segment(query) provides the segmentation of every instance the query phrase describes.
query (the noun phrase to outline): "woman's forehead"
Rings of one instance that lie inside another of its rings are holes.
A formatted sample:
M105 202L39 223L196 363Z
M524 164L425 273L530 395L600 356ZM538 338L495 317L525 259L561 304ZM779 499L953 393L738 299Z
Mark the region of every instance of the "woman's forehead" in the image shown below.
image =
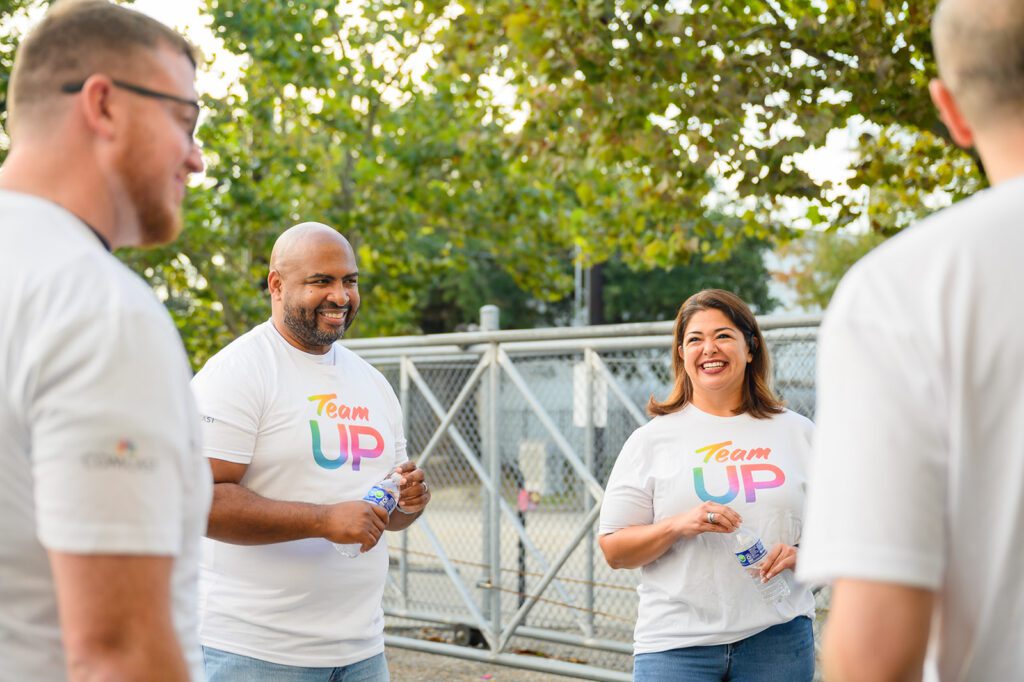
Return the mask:
M699 311L690 317L684 328L684 333L698 332L705 333L723 328L737 330L736 324L722 311L714 308L710 308Z

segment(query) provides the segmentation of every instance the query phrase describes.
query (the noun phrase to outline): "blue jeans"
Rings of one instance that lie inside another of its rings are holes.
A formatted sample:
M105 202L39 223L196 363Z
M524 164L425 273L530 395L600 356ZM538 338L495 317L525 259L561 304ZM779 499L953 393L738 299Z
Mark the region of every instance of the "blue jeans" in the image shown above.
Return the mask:
M300 667L277 664L245 656L203 646L204 663L207 682L389 682L390 678L384 652L362 661L339 667Z
M787 623L777 625L750 637L731 644L688 647L660 652L637 654L634 659L634 682L811 682L815 666L812 623L809 618L801 616Z

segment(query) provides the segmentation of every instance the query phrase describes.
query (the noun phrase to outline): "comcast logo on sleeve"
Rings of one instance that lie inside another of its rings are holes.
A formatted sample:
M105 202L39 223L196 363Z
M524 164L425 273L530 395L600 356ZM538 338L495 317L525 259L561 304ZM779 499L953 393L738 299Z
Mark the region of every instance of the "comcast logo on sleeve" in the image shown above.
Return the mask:
M113 469L147 471L155 470L157 466L156 458L150 455L144 455L139 452L136 444L131 438L119 438L108 451L92 451L83 455L82 460L85 467L91 469Z

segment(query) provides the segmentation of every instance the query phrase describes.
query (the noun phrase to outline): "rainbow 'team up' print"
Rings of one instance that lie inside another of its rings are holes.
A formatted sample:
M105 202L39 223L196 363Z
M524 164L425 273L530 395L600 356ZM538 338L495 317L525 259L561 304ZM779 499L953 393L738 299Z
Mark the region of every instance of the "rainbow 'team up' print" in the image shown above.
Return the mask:
M695 450L696 454L704 455L703 460L704 465L718 463L727 464L723 467L708 467L708 471L723 472L728 488L723 494L716 495L709 492L705 477L705 467L694 467L693 472L695 491L700 500L728 504L739 495L742 483L745 499L749 503L755 502L758 490L775 488L784 484L786 479L785 474L779 467L769 463L747 463L753 460L767 460L771 455L771 448L759 447L748 449L737 448L730 449L734 442L730 440L704 446ZM721 474L714 474L716 485L721 479Z
M369 422L371 417L369 408L362 406L353 406L337 403L337 393L311 395L309 401L316 404L316 417L326 417L327 433L333 423L338 435L337 457L329 457L325 454L324 443L327 439L334 441L321 430L320 419L310 419L311 446L313 458L319 466L331 470L340 468L351 460L352 471L359 471L362 459L379 457L384 449L384 439L377 429L363 422Z

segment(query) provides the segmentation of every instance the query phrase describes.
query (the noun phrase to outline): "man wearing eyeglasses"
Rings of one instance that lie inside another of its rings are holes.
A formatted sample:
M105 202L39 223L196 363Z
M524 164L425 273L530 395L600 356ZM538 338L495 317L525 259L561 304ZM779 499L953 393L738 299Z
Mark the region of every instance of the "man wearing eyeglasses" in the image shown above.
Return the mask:
M10 151L0 176L0 407L0 680L202 680L202 659L196 636L197 553L212 494L209 470L199 453L198 418L189 388L190 367L172 322L147 285L108 253L115 248L168 243L181 231L181 204L188 176L204 168L193 135L198 115L192 50L181 36L142 14L99 0L58 3L19 46L8 92Z

